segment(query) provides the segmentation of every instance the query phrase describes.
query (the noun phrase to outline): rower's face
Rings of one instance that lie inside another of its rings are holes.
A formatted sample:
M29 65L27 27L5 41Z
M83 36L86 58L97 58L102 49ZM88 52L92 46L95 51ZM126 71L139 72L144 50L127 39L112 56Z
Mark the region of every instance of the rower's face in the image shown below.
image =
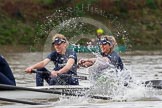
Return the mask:
M100 45L101 51L104 53L106 53L110 51L111 47L109 44L102 44L104 45Z
M54 44L54 47L57 53L61 54L65 51L66 47L66 43L63 43L59 44Z

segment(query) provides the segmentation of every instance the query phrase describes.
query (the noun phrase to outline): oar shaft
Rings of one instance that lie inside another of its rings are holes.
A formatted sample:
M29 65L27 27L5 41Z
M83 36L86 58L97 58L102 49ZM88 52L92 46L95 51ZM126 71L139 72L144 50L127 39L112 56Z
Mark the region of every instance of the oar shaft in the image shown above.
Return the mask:
M6 89L11 90L23 90L36 92L49 93L63 95L61 94L67 95L76 96L76 94L74 93L66 92L66 90L64 91L65 90L61 91L48 90L38 89L23 87L21 87L9 85L0 84L0 90L8 90Z
M51 74L51 72L49 71L44 71L32 70L32 73L44 73Z
M52 91L48 90L37 89L22 87L8 85L0 84L0 90L1 88L4 89L8 89L12 90L10 89L17 90L23 90L37 92L50 93L62 95L71 96L86 96L86 94L82 93L84 94L79 94L72 92L67 91L66 93L66 90L64 91L65 90L61 91L54 91L50 90ZM87 95L87 97L98 99L110 100L109 99L111 98L107 97L101 96Z
M25 104L34 105L44 105L42 103L38 103L34 102L25 101L13 99L4 98L0 97L0 100L3 101L12 102Z
M111 97L99 96L89 95L88 97L96 99L109 100L113 99Z
M32 91L36 92L49 93L53 93L53 91L48 90L36 89L24 87L13 86L11 85L0 84L0 90L21 90Z
M87 80L87 77L85 76L72 75L68 74L60 74L59 76L71 77L80 79L85 80ZM49 71L44 71L32 70L32 73L44 73L51 74L51 72Z
M62 74L59 76L63 76L67 77L65 76L69 77L76 78L84 80L87 80L87 77L85 76L80 76L67 74Z
M149 80L144 82L145 86L150 86L157 89L162 89L162 80Z

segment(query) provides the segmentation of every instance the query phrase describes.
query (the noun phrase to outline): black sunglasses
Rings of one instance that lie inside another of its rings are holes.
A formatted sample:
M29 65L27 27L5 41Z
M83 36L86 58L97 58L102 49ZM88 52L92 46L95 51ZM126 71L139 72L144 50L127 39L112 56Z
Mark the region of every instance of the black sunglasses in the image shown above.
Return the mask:
M53 42L51 43L54 45L59 45L63 43L66 43L66 40L62 38L55 38Z

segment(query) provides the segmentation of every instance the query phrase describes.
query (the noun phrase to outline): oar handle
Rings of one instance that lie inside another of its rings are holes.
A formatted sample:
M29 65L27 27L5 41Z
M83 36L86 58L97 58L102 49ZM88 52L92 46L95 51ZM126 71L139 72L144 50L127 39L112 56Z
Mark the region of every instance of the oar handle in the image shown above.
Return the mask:
M61 76L64 77L68 77L77 78L82 80L86 80L89 79L85 76L81 76L68 74L59 74L60 78ZM49 71L44 71L32 70L32 73L46 73L50 75L52 73Z
M35 73L44 73L51 74L51 72L49 71L43 71L33 70L30 72Z

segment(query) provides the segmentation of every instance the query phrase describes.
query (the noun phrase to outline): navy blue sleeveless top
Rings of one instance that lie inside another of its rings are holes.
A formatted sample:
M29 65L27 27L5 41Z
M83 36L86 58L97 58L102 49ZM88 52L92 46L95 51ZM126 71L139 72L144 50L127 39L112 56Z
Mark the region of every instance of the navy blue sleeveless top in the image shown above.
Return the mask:
M51 52L47 57L48 58L52 61L53 61L54 65L55 65L54 70L57 71L64 67L66 64L69 58L73 58L75 61L74 65L72 67L67 73L68 74L72 74L76 75L77 69L77 56L76 52L75 52L71 50L67 49L64 55L60 54L55 51Z
M113 50L110 54L106 55L103 53L100 54L104 57L108 57L113 65L118 69L122 70L123 68L123 63L119 55L114 51Z

